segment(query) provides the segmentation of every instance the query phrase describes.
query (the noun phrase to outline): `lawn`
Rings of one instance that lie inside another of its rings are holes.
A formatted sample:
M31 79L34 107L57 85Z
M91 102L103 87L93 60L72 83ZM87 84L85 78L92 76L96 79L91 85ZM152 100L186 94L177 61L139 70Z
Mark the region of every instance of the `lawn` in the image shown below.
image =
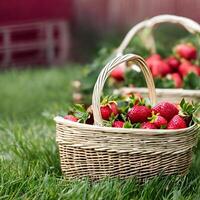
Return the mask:
M200 200L200 144L196 147L192 166L189 173L186 177L166 177L164 178L158 177L142 185L138 184L134 179L125 181L115 180L104 180L98 183L90 183L86 180L82 181L67 181L62 175L60 167L58 149L55 140L55 124L52 118L59 113L61 114L66 112L68 107L71 103L72 93L70 82L80 75L80 67L67 67L63 68L39 69L31 69L18 71L14 70L6 72L1 72L0 77L0 199L30 199L41 200L46 199L50 200L65 199L73 200L86 199L97 200L95 199L110 200L116 199L151 200L169 199L178 200Z

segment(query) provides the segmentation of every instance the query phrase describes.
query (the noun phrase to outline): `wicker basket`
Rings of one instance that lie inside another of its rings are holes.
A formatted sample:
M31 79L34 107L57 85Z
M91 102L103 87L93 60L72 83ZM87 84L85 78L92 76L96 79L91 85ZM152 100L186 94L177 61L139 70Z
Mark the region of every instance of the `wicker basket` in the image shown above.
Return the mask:
M100 112L100 97L106 80L113 69L120 63L130 61L138 65L142 71L146 80L150 99L153 105L156 101L155 88L152 76L143 59L136 55L132 54L128 54L115 58L104 67L98 78L93 91L92 103L95 125L88 125L69 121L59 116L55 118L56 124L56 130L57 134L56 138L59 148L62 171L67 178L76 178L80 179L88 176L92 180L98 180L107 177L117 177L121 178L136 177L140 180L145 180L161 173L166 175L177 174L185 175L186 174L191 163L192 155L192 148L196 143L198 130L198 126L195 124L192 126L184 129L174 130L161 130L133 129L105 127L102 126L102 120Z
M192 34L196 34L196 35L200 33L200 25L196 22L190 19L183 17L171 15L160 15L141 22L136 25L129 31L120 45L116 51L117 56L118 55L122 55L132 39L137 34L142 30L147 27L149 30L148 42L144 43L148 49L150 49L151 53L156 53L155 40L152 33L153 28L157 25L161 23L171 23L178 24L182 26L189 32ZM158 100L170 100L176 103L180 101L183 97L187 100L191 100L191 99L199 103L200 99L200 90L177 89L159 89L156 91ZM143 95L147 95L147 90L139 89L139 90ZM138 90L136 89L131 89L133 92ZM127 89L122 88L123 91ZM175 96L173 95L176 94Z

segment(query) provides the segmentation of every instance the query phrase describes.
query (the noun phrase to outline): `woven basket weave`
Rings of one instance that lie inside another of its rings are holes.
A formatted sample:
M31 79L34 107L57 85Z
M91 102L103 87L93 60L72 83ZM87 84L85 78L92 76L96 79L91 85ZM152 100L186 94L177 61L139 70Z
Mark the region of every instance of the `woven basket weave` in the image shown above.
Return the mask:
M133 38L142 30L146 28L148 28L149 32L148 38L148 42L144 42L144 46L145 44L148 49L150 49L151 53L156 53L156 43L152 33L153 33L153 29L158 25L162 23L169 23L178 24L185 28L188 32L197 36L198 38L200 31L200 25L196 22L190 19L183 17L171 15L160 15L141 22L136 25L129 31L120 45L116 51L117 56L118 55L123 55L125 50ZM191 100L191 99L199 103L200 99L200 90L177 89L176 89L159 89L156 91L158 100L170 100L175 103L180 102L181 99L184 98L187 100ZM147 90L139 89L142 95L147 95ZM138 90L136 89L132 89L133 92ZM124 91L123 87L122 90ZM173 95L176 94L175 96Z
M161 173L166 175L177 174L186 174L191 163L192 153L192 148L196 143L198 130L198 126L195 124L192 126L184 129L174 130L158 130L115 128L102 126L102 120L100 112L100 97L106 80L113 69L118 65L123 62L131 61L138 65L142 71L146 80L149 93L149 97L153 105L156 101L155 89L153 79L150 71L141 57L133 54L126 54L128 55L119 56L115 58L104 67L98 78L93 91L92 104L95 125L88 125L69 121L59 116L55 117L56 125L56 138L59 148L62 172L68 179L76 178L80 179L88 176L92 180L98 180L107 177L117 177L121 178L136 177L140 180L145 180Z

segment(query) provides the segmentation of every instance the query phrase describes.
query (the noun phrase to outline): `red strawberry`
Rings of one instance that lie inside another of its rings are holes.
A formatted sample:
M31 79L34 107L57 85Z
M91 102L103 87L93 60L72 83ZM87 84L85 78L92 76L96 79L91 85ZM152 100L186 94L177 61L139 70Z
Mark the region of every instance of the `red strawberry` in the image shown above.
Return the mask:
M198 66L196 66L198 73L199 77L200 75L200 67Z
M154 115L151 117L151 121L150 122L154 124L157 128L163 128L167 127L167 123L168 123L166 119L163 117L157 114L158 115Z
M188 74L189 70L192 65L191 63L187 62L183 62L179 67L179 72L182 76L183 77L184 77Z
M172 72L172 71L169 65L164 62L162 64L162 76L164 76Z
M110 117L112 113L112 111L109 105L104 105L106 106L101 106L100 109L102 118L105 120L109 120Z
M170 121L168 124L167 129L177 129L186 128L187 127L186 123L182 117L178 115L175 115Z
M147 118L151 116L151 109L145 106L136 105L135 104L132 108L127 114L128 119L133 123L139 122L143 122L147 121Z
M164 61L170 66L170 67L173 71L177 71L179 67L180 63L179 60L178 60L174 57L172 56L168 58Z
M176 46L175 49L176 52L179 56L184 58L188 60L195 59L197 58L197 49L191 44L180 44Z
M109 104L113 114L114 114L114 116L118 115L119 113L119 111L116 103L114 102L110 102Z
M146 59L146 60L147 65L150 69L151 67L152 66L154 61L157 60L161 60L161 56L158 54L154 54L150 56Z
M112 127L121 128L123 128L124 124L124 122L122 121L117 120L113 122Z
M150 67L153 77L157 77L162 76L162 71L160 65L160 60L156 60L152 61L152 62L150 66Z
M152 112L153 110L155 114L159 114L158 113L168 121L170 121L174 115L177 115L179 111L175 105L171 103L163 101L164 102L160 102L152 108Z
M141 128L144 129L157 129L157 127L152 123L148 122L144 122L143 124L142 122Z
M200 75L200 67L195 65L193 65L193 70L195 71L193 71L196 75L197 73L198 72L199 77Z
M152 63L151 67L152 75L155 77L161 76L165 76L167 74L171 72L171 70L169 66L170 65L167 65L164 61L160 60L154 60Z
M125 70L126 66L123 64L121 64L111 72L110 76L116 80L119 81L123 81L124 79L125 74Z
M180 73L172 73L174 74L169 74L167 77L168 79L173 80L174 84L176 88L181 88L183 85L183 81L180 75L178 74Z
M172 78L174 81L176 89L177 88L181 88L183 85L183 81L180 75L178 74L180 73L174 73L172 74Z
M189 62L186 62L182 63L179 67L179 71L182 76L183 77L187 76L190 72L192 72L198 75L199 73L199 72L196 66L194 66L190 63Z
M199 75L199 71L197 67L193 65L190 69L189 72L189 73L192 72L196 74L197 75Z
M65 118L63 119L71 120L69 121L77 122L78 120L75 116L71 115L67 115L63 117Z

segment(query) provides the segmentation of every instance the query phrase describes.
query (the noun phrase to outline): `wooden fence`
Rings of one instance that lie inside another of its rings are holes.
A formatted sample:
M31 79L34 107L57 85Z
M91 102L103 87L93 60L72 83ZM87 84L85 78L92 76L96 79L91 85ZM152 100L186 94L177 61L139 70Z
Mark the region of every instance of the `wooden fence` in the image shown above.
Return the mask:
M69 38L69 33L67 24L63 21L44 21L46 22L28 23L19 25L15 25L1 26L0 29L0 68L6 68L12 65L16 65L41 64L59 64L65 62L68 55L69 43L70 43Z

